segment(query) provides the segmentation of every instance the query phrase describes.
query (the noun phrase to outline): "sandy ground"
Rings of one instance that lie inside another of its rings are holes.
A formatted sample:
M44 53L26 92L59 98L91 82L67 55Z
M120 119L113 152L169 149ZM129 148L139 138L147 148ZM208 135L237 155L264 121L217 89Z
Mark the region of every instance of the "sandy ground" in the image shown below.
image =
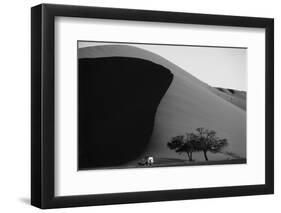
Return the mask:
M159 158L154 160L156 161L151 165L150 166L146 165L139 165L137 161L131 162L125 165L112 167L104 167L92 168L95 169L119 169L138 168L150 168L165 167L184 166L198 166L215 165L234 164L245 164L247 163L245 158L237 159L224 160L210 161L193 161L191 162L187 160L179 159L163 158Z

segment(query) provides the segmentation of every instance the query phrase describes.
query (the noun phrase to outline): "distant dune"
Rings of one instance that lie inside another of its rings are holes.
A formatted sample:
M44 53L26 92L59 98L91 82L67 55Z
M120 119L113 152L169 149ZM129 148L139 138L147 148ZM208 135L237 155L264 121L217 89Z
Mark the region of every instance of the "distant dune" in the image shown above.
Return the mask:
M222 160L239 158L246 158L246 93L235 91L233 94L230 90L226 90L219 88L214 88L201 81L190 74L188 70L184 70L162 57L158 55L143 49L126 45L100 45L102 46L87 47L79 49L78 58L85 58L122 57L133 57L148 60L165 67L173 73L174 78L169 88L159 104L155 117L154 128L149 142L143 153L131 163L134 163L144 156L149 155L159 158L174 158L187 159L185 154L180 155L168 149L166 144L171 137L193 131L198 127L202 127L215 130L220 137L228 139L229 144L224 153L232 153L230 154L208 154L210 160ZM202 153L197 153L193 155L196 161L204 161Z
M232 89L228 89L224 88L212 87L214 88L211 88L214 93L226 100L244 110L246 110L246 93L245 91L241 91Z

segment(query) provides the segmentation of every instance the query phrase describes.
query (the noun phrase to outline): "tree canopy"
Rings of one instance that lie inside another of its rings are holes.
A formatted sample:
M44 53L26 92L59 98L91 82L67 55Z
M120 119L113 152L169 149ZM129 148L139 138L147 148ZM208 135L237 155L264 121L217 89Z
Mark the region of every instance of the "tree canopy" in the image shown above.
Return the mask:
M171 139L167 144L168 148L169 148L180 154L183 153L187 153L190 162L191 160L192 162L192 153L194 152L198 152L202 151L204 155L205 160L208 161L207 151L208 152L217 153L221 152L224 147L228 145L227 139L218 137L216 132L213 130L206 129L202 127L196 129L195 133L191 132L192 133L186 133L185 136L183 135L176 136Z

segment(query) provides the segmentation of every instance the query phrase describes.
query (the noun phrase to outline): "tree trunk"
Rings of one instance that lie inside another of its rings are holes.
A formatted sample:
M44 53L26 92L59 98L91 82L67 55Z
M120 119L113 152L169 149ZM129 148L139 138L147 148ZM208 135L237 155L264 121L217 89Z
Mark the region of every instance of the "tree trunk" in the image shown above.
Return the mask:
M187 154L190 162L191 160L192 162L192 152L187 152Z
M190 152L190 157L189 161L193 161L192 156L192 152Z
M208 161L207 152L208 151L204 151L204 156L206 161Z

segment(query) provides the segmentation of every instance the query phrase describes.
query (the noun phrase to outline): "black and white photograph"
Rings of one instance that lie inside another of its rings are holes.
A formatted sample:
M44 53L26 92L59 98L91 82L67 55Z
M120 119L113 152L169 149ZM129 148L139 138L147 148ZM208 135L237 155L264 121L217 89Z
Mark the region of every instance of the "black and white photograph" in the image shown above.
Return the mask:
M209 46L170 44L126 43L107 41L90 41L78 40L77 44L78 76L78 170L106 169L148 168L161 167L210 165L229 164L247 164L247 128L247 47Z
M229 198L218 202L215 198L232 197L236 204L241 196L274 194L274 19L260 16L249 11L238 14L226 10L213 12L209 3L206 10L197 11L178 10L169 7L157 10L151 5L146 9L135 9L127 7L107 7L75 5L45 4L34 5L31 9L31 105L31 159L30 163L31 193L30 204L42 209L153 202L173 201L203 199L214 198L207 204L202 206L202 211L217 212L219 203L220 209L237 212L257 206L257 199L244 197L240 201L241 205L232 205ZM191 201L181 208L193 212L198 210L198 201ZM10 99L16 97L18 107L20 88ZM175 211L174 207L169 209L165 207L158 212ZM14 88L16 78L14 74L10 83ZM21 169L16 161L15 166L8 164L10 168ZM268 211L268 206L273 206L271 202L263 205ZM17 124L10 119L6 124ZM247 7L253 9L253 4Z

